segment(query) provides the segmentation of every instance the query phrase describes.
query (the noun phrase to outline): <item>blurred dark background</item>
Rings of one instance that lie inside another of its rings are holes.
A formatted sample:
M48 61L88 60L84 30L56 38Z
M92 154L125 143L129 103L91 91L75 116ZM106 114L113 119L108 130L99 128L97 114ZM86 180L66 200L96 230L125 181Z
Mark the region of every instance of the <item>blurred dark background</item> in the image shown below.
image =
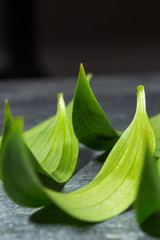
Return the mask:
M83 62L87 72L100 73L137 72L152 71L160 71L160 17L158 5L153 1L133 1L105 0L101 1L85 0L78 1L30 0L13 0L0 0L0 79L11 78L72 75L77 74L80 62Z

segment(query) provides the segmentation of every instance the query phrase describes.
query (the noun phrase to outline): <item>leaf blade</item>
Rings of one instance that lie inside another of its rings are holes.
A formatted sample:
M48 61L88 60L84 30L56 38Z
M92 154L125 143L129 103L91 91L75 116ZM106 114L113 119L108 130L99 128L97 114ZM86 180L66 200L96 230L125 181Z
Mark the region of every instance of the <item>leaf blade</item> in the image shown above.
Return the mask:
M110 150L118 139L119 137L119 133L115 131L96 99L90 87L86 77L84 69L81 63L80 70L78 80L74 98L73 109L73 113L72 118L74 130L77 137L80 142L89 147L96 150Z
M144 160L144 151L149 138L149 144L152 152L154 152L155 144L155 136L145 109L145 101L143 88L142 86L138 88L138 97L137 110L134 118L132 122L125 132L122 135L112 150L102 168L96 178L90 183L84 187L71 193L67 194L60 193L43 187L41 190L44 191L47 201L54 203L70 215L80 220L93 222L102 221L114 216L123 211L135 200ZM30 164L27 171L30 171L35 174L33 167ZM8 165L7 158L3 157L3 161ZM7 175L7 170L3 168L3 173ZM23 166L23 157L18 160L21 161ZM14 188L16 192L16 181L15 183ZM26 157L28 161L32 160L28 157ZM7 192L8 187L7 184L5 187ZM22 170L25 171L25 166ZM15 167L13 163L13 167Z
M26 151L26 147L22 139L20 130L22 122L17 119L15 123L11 127L8 133L3 137L4 141L2 143L1 154L3 159L6 159L2 163L2 167L3 171L2 173L4 186L7 190L8 195L12 198L12 200L19 204L23 206L38 207L45 203L46 204L50 201L46 197L41 184L36 177L33 171L29 171L33 166L30 161L26 160L30 157ZM20 160L23 159L23 161Z
M37 171L46 175L60 183L66 182L72 176L76 166L79 152L79 148L78 141L75 136L72 125L71 121L68 116L63 98L63 94L59 94L58 97L57 115L47 120L43 123L37 126L31 130L29 132L28 138L25 138L25 133L23 133L23 137L26 143L35 157L34 163ZM13 119L8 105L5 104L5 110L4 135L6 131L11 124L14 120ZM68 106L69 111L73 110L72 109L72 101ZM34 140L30 141L30 139L32 140L32 136Z

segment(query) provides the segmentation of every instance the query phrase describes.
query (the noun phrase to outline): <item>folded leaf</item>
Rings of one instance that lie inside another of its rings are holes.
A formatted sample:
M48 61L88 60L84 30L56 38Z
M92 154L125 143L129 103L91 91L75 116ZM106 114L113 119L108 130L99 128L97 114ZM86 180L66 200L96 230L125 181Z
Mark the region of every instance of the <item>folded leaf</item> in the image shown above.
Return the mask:
M48 124L49 120L42 124L44 128L42 132L42 125L37 127L36 130L34 128L34 142L29 146L32 151L40 165L41 166L36 169L44 172L56 181L60 183L65 182L72 176L75 169L77 163L78 155L79 150L78 141L75 136L74 133L71 121L68 116L66 112L65 105L63 99L63 95L59 93L58 98L58 109L56 117L51 119L50 123ZM8 104L7 105L5 115L4 134L6 133L5 129L7 128L9 120L11 115ZM29 139L32 139L30 134L26 142L29 144ZM70 103L69 107L72 105ZM12 120L13 122L13 117ZM25 133L23 136L24 137Z
M46 155L49 151L51 147L52 143L52 141L54 138L53 134L56 127L56 122L58 122L57 117L57 115L52 116L54 117L49 118L43 122L23 133L23 136L26 143L36 157L39 162L41 162L43 157L41 159L41 156ZM67 105L66 110L66 112L71 123L72 108L73 106L73 101L72 101ZM47 145L48 149L46 148ZM48 141L49 139L49 143Z
M143 230L148 233L152 235L160 237L160 218L156 214L160 209L160 174L159 163L158 161L156 165L156 161L155 159L150 152L149 149L146 149L146 153L145 162L140 183L137 200L136 203L136 210L137 218L138 222Z
M96 99L91 89L89 84L82 64L81 63L80 70L78 80L74 98L73 111L73 125L75 133L79 141L85 145L93 149L100 150L110 150L118 139L119 137L119 133L115 131Z
M155 135L147 115L145 107L145 99L143 86L139 86L137 89L138 102L137 103L137 110L133 121L119 139L110 153L98 175L97 175L93 181L84 187L71 193L65 194L54 191L43 186L35 172L34 166L32 162L31 154L25 145L21 136L18 122L13 123L8 132L4 137L2 148L2 164L4 184L5 189L9 196L16 202L24 206L29 206L33 207L53 203L75 218L85 221L95 222L104 220L112 217L123 211L135 200L143 166L146 144L150 148L153 154L155 147ZM23 177L23 181L21 181L22 175Z

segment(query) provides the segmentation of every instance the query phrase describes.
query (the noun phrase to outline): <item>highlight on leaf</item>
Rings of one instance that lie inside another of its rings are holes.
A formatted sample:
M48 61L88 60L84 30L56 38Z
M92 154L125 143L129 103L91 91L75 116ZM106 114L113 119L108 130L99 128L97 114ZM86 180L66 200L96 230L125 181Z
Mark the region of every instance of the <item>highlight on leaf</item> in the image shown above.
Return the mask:
M119 139L111 151L102 168L94 180L84 187L71 193L66 194L54 191L43 186L35 171L33 163L32 165L33 158L27 146L25 146L19 129L19 124L17 121L12 123L6 134L5 134L2 146L2 169L5 189L8 194L13 200L21 205L30 207L46 205L53 203L70 215L80 220L94 222L106 220L124 211L136 198L145 156L145 149L148 145L153 155L155 147L155 135L147 115L145 107L145 96L143 86L139 86L137 89L137 108L135 116L132 122ZM23 182L20 183L18 173L20 172L23 177Z

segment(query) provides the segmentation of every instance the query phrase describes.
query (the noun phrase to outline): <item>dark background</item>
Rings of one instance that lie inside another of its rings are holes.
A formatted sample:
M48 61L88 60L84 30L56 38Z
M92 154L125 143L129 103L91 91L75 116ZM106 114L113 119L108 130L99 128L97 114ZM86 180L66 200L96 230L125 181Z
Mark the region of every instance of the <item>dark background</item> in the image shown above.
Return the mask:
M107 0L99 1L85 0L77 1L73 0L69 1L39 0L13 0L0 0L0 79L13 78L74 75L78 73L79 65L82 61L87 72L100 73L137 72L156 71L160 71L160 19L159 8L157 2L151 1L131 1Z

